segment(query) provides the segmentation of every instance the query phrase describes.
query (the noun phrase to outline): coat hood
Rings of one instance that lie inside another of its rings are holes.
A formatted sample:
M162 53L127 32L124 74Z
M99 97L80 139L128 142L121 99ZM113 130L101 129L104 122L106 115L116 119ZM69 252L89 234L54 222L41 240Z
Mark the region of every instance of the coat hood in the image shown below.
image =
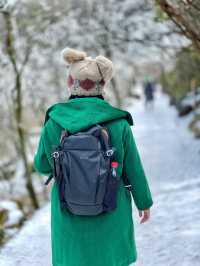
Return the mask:
M53 120L62 127L70 131L70 133L75 133L81 130L83 130L97 123L106 122L122 118L126 119L130 125L133 125L133 120L131 114L127 111L116 108L111 105L105 100L101 99L97 97L87 97L83 98L68 99L66 102L54 104L47 110L44 125L50 117Z

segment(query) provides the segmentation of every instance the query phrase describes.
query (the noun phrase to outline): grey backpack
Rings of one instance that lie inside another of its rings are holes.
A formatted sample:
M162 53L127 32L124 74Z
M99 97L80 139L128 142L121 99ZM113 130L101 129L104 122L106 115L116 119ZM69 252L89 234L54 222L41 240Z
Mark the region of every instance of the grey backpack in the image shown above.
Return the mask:
M54 176L58 190L61 210L66 209L72 213L78 215L97 215L101 213L110 211L116 209L117 197L117 192L119 187L120 179L116 174L116 171L112 164L115 148L111 146L109 133L106 127L96 123L95 125L86 130L71 135L67 130L62 131L60 145L54 148L52 153L53 163L53 174L49 177L45 183L47 185ZM130 187L130 185L126 183L126 187Z

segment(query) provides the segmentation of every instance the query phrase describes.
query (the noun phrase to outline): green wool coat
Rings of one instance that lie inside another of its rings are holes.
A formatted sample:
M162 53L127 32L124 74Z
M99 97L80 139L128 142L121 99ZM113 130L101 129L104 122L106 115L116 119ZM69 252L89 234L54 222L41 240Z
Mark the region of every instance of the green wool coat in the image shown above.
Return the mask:
M41 132L41 135L37 151L34 158L34 165L37 171L45 175L49 175L52 170L52 161L50 156L52 149L52 145L58 145L62 128L68 129L72 133L85 129L97 123L106 122L111 138L112 145L116 148L114 160L118 162L117 174L121 176L123 171L130 181L132 185L132 189L131 193L126 191L121 180L117 198L117 207L114 211L96 216L77 216L71 213L67 210L61 211L56 183L54 181L51 191L51 232L52 254L52 266L127 266L136 261L137 255L134 234L134 226L132 217L131 194L138 209L141 210L151 207L153 203L151 194L132 132L131 128L133 121L130 113L112 106L105 100L95 97L87 97L85 98L68 99L65 103L58 103L50 107L46 113L45 122Z

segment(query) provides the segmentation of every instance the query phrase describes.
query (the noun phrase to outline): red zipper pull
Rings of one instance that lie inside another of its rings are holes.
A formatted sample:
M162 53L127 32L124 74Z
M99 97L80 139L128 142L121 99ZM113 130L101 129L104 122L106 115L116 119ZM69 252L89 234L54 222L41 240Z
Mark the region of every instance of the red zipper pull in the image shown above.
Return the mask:
M112 174L115 178L117 176L116 171L117 166L118 168L118 162L114 161L111 162L112 172Z

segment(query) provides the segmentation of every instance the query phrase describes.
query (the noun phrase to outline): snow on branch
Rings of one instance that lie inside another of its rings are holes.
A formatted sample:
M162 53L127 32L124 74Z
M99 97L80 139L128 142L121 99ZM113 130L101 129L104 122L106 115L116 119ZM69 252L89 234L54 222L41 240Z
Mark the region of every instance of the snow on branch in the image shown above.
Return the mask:
M0 12L11 13L14 8L16 4L17 0L0 0Z

